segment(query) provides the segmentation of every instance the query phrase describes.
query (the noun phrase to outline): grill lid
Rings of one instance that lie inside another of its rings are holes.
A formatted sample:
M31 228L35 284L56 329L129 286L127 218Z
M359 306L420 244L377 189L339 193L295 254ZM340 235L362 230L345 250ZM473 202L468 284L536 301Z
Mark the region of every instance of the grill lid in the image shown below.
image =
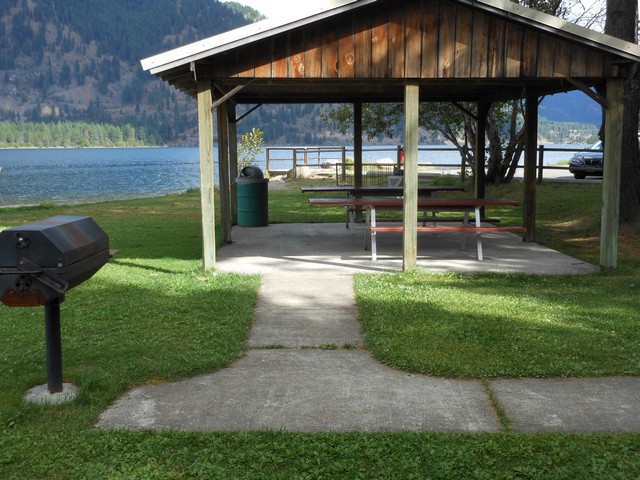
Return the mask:
M66 291L88 279L107 263L115 251L110 251L108 235L89 217L58 216L9 229L0 232L0 301L9 306L32 306L43 305L55 300L64 301Z
M63 268L109 248L109 239L107 235L96 223L91 217L67 216L62 215L7 229L0 233L0 267L16 267L20 259L26 257L32 262L44 268Z

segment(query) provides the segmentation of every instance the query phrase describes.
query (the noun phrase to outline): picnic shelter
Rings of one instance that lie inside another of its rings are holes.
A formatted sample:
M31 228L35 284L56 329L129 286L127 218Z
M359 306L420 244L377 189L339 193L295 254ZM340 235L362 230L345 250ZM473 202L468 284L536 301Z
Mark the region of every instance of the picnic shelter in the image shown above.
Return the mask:
M354 105L354 145L355 183L361 182L362 162L362 103L395 102L404 103L405 171L403 217L403 269L415 268L417 255L417 211L418 111L420 102L477 102L477 159L484 159L486 119L490 106L496 102L524 98L526 135L523 206L524 241L535 242L537 122L539 97L579 89L605 108L605 164L601 221L600 264L604 267L616 267L621 148L623 79L639 74L640 46L599 33L505 0L329 0L304 15L262 21L141 60L144 69L198 100L198 116L204 269L215 267L214 192L214 119L217 124L220 204L223 238L229 242L236 212L234 182L237 172L237 104L350 103ZM484 165L476 165L475 197L484 198Z

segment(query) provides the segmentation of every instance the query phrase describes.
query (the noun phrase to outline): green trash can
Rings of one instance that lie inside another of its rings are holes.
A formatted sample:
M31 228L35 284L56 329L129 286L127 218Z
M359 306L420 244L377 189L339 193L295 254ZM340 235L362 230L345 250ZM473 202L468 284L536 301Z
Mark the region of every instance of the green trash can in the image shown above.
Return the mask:
M238 217L238 225L242 227L261 227L268 226L268 179L264 179L262 172L258 167L251 166L243 168L240 175L237 179L237 195Z

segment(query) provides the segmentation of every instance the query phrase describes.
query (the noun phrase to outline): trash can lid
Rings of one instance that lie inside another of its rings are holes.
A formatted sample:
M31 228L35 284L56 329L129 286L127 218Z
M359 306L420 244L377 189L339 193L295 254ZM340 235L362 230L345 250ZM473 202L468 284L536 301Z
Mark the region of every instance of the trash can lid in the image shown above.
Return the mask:
M262 170L258 167L253 165L250 165L243 168L242 169L240 173L240 177L243 177L257 179L263 179L264 177Z

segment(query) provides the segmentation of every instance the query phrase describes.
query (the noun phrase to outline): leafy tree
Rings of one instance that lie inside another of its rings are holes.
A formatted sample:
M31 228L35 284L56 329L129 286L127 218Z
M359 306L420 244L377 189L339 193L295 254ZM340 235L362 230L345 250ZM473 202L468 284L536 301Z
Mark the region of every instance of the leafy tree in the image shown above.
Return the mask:
M487 136L489 144L486 181L492 183L511 182L524 147L524 131L520 116L521 106L519 102L495 103L490 110L487 125ZM472 170L475 165L475 121L473 117L477 110L476 103L464 102L460 104L432 102L421 104L419 114L420 126L427 130L440 132L445 138L457 148L462 158ZM398 127L403 119L403 106L399 104L364 104L363 109L363 127L369 140L382 136L393 137L399 134ZM342 134L347 134L351 127L353 115L351 106L344 105L325 113L324 119L334 124Z
M264 142L264 134L260 129L254 128L252 130L240 136L238 143L238 167L241 169L256 162L255 157L263 151L262 147Z

